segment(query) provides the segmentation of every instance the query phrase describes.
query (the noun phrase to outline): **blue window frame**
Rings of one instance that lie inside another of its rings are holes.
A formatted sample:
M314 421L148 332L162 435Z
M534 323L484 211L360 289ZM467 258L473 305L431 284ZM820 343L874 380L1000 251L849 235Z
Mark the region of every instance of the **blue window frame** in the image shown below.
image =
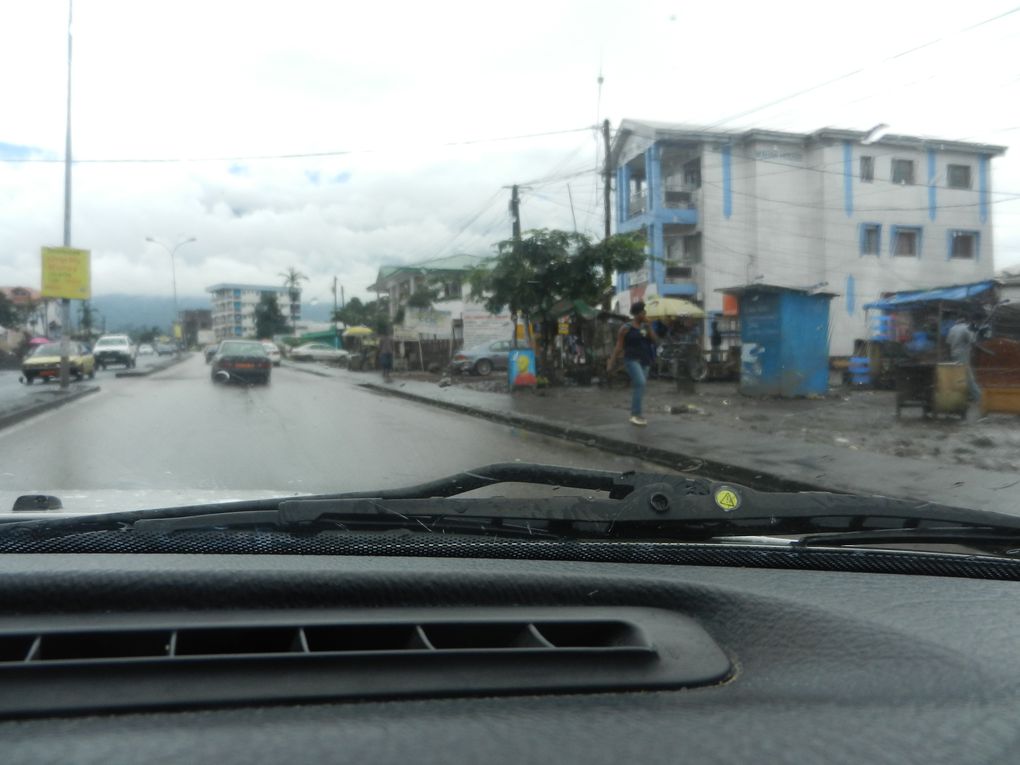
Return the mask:
M890 254L895 257L913 257L920 258L922 250L922 238L923 232L922 227L910 226L892 226L890 234Z
M979 260L980 254L980 232L972 230L950 230L947 234L947 259L954 260Z
M873 223L862 223L859 227L859 252L861 256L880 256L881 250L881 224Z

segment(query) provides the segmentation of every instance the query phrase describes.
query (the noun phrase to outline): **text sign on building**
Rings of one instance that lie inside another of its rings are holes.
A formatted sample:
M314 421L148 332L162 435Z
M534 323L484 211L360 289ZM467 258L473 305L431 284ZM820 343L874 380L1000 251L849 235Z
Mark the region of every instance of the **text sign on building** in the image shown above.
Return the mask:
M91 298L90 262L90 251L63 247L44 247L41 254L42 264L41 296L49 298L58 298L84 300Z

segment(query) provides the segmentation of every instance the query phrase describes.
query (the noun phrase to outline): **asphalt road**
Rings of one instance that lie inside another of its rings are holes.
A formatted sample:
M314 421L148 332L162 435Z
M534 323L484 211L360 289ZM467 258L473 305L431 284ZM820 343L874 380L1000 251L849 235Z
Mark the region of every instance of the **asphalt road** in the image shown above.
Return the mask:
M0 511L6 511L17 494L46 492L73 499L77 491L113 490L137 497L136 502L166 505L152 492L169 491L176 501L190 492L235 492L239 496L331 492L407 485L491 463L519 460L588 468L662 470L633 459L607 454L478 419L372 393L346 381L312 375L285 366L274 370L270 386L213 385L201 355L196 355L183 363L145 377L119 378L100 373L101 392L0 431Z

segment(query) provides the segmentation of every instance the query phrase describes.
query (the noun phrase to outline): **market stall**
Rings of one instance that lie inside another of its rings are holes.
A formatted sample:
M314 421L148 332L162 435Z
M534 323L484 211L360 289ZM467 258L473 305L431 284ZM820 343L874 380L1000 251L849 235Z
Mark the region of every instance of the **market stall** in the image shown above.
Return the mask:
M706 359L703 340L705 312L701 307L689 301L677 298L654 297L645 302L646 315L652 321L661 342L656 351L655 370L659 375L673 377L679 385L692 381L703 381L709 376L709 366Z
M968 409L967 371L965 365L950 360L946 336L951 326L961 317L971 320L980 315L982 324L997 302L996 282L986 281L927 290L892 293L879 300L865 305L865 311L881 311L881 317L875 323L879 329L868 342L866 362L871 379L891 378L896 392L896 415L909 406L921 408L924 416L943 414L965 417Z
M342 335L344 348L350 352L348 367L354 371L361 371L375 368L375 353L377 341L374 331L366 326L358 325L349 327L343 331Z

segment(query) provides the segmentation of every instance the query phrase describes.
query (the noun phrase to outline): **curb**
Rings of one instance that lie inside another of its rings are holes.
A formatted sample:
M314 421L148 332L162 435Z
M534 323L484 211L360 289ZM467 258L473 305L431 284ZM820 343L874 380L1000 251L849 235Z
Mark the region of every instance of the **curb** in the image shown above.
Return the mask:
M0 429L8 427L47 411L55 409L101 390L100 386L95 386L82 389L54 399L25 406L6 413L0 414Z
M333 378L335 376L325 371L313 368L307 368L296 364L292 362L289 362L281 367L294 370L300 372L326 378Z
M696 475L718 481L729 481L754 486L766 491L798 492L803 491L819 491L835 493L847 492L822 485L793 480L774 474L706 459L700 456L680 453L657 447L643 446L630 441L604 436L588 431L527 416L493 411L454 402L444 401L368 382L360 382L357 386L385 395L389 395L496 422L625 456L635 456L646 462L657 464L691 475Z

